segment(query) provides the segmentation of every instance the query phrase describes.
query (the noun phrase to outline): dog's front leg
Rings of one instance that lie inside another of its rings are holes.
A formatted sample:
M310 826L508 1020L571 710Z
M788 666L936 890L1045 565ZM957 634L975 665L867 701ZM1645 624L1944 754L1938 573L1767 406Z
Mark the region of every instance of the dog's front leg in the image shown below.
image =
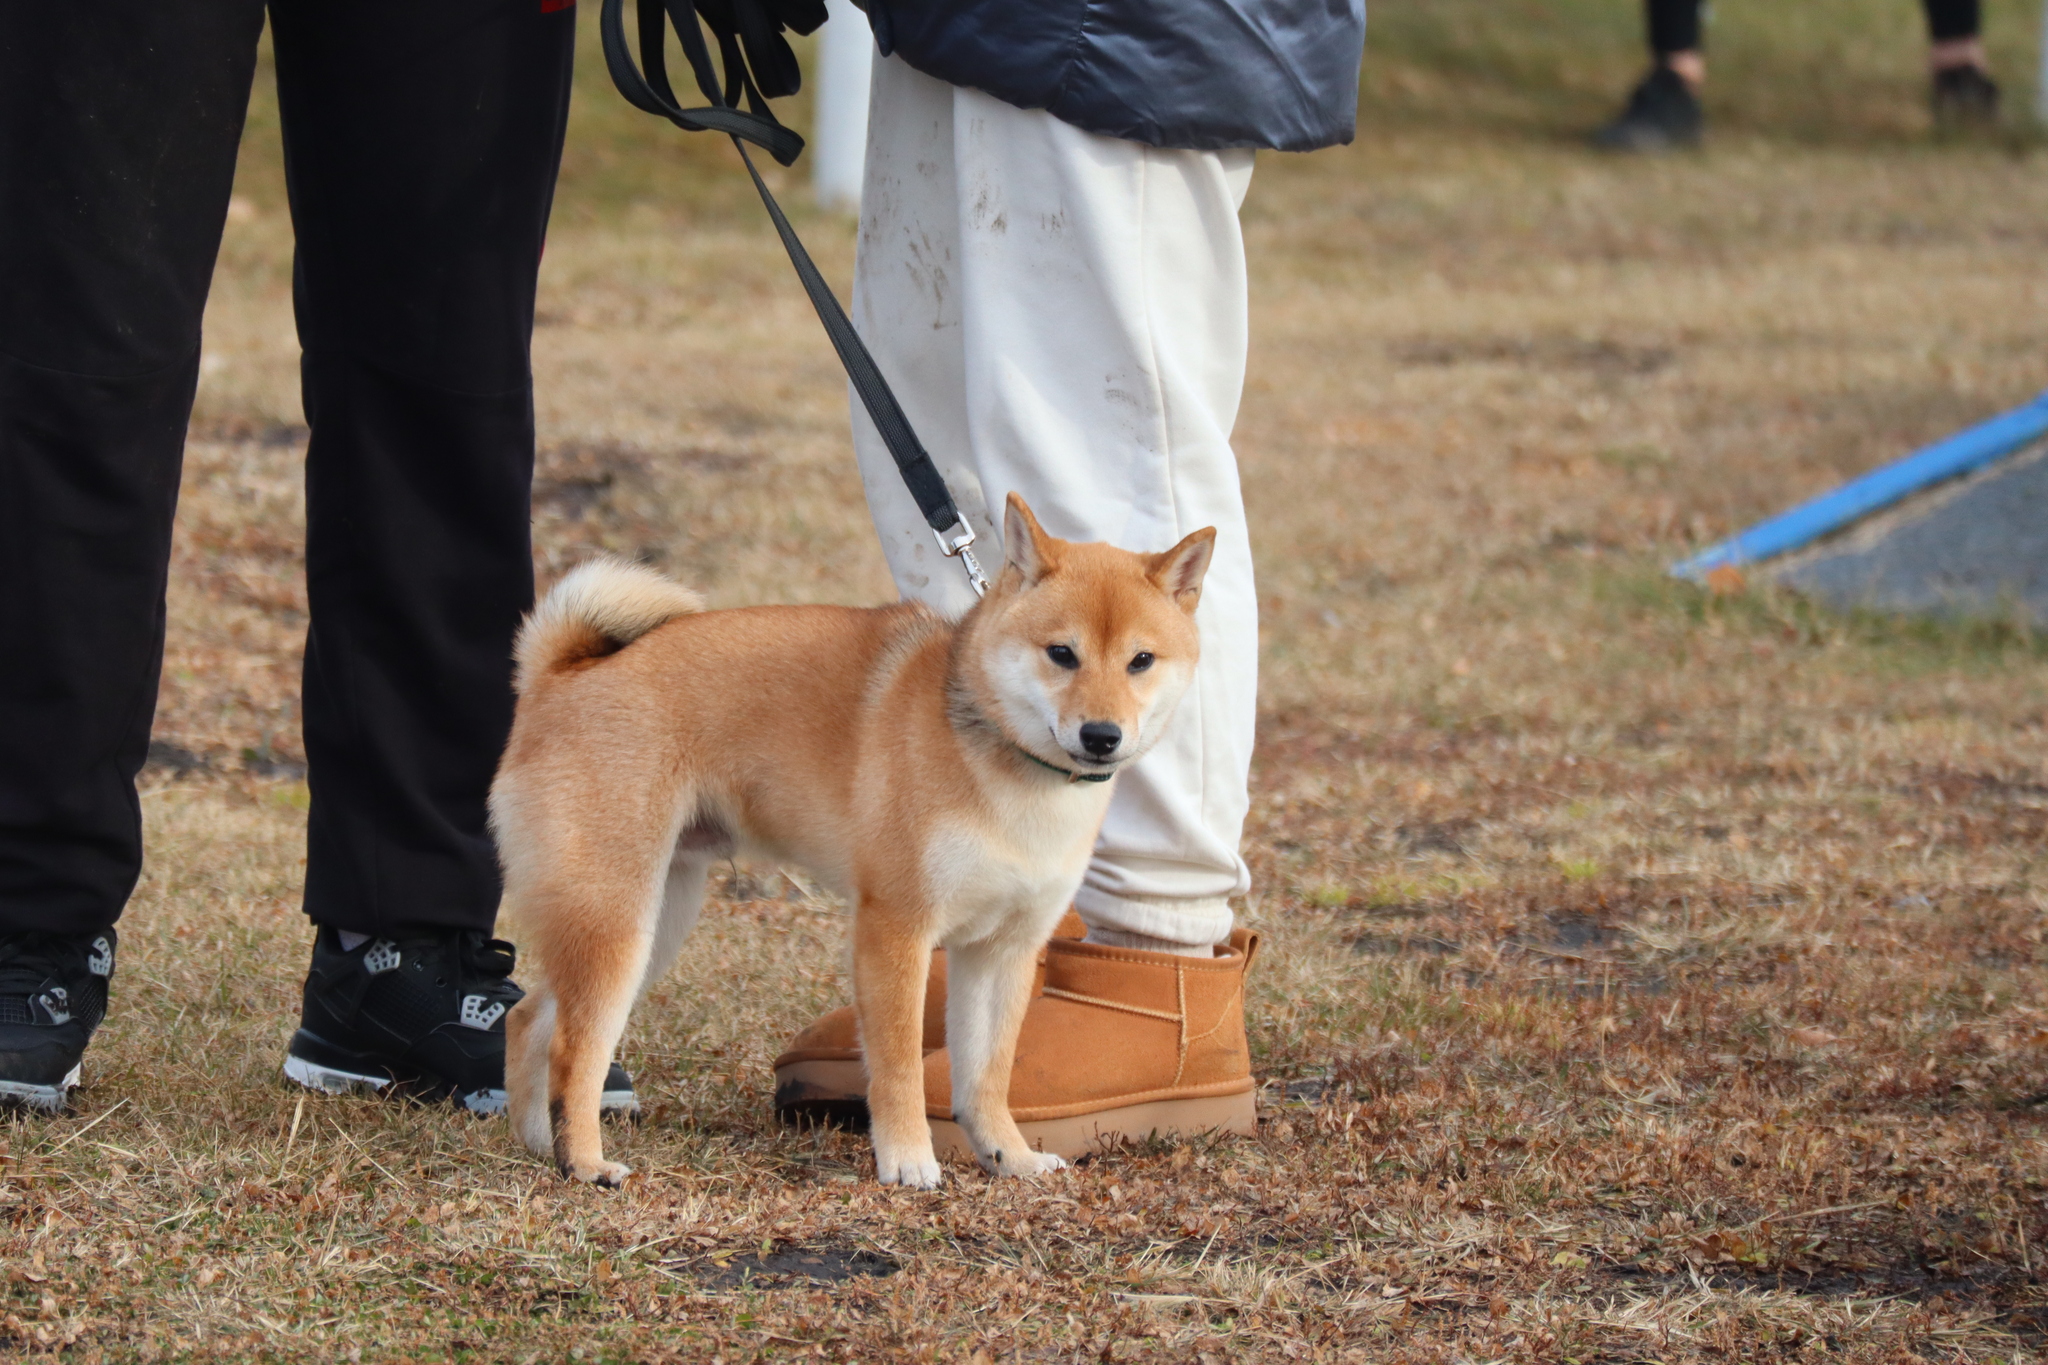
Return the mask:
M1067 1165L1059 1156L1031 1150L1011 1114L1008 1093L1019 1032L1030 999L1037 945L1003 939L948 946L949 970L947 1026L955 1117L976 1151L978 1161L988 1173L1004 1176L1035 1176Z
M894 921L871 911L865 901L855 914L855 995L864 1057L869 1076L870 1128L880 1182L922 1189L936 1188L942 1182L923 1101L922 1013L931 946L900 930Z

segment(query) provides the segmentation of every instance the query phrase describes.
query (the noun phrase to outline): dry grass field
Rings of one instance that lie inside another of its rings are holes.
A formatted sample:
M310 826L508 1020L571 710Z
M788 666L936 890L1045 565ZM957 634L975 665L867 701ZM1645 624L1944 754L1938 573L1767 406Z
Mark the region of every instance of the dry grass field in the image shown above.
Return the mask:
M1715 141L1703 155L1651 163L1599 160L1574 143L1634 76L1633 14L1620 0L1385 0L1358 146L1262 163L1248 208L1257 344L1239 440L1264 575L1265 681L1246 920L1267 936L1250 1012L1265 1117L1256 1139L1117 1151L1040 1185L996 1185L965 1169L937 1194L877 1189L861 1138L775 1128L767 1063L792 1030L840 999L844 908L768 868L734 870L682 965L636 1022L624 1050L650 1112L611 1138L642 1175L617 1194L562 1184L495 1125L408 1105L299 1097L277 1075L309 939L297 906L305 792L294 707L303 616L299 419L272 105L261 97L213 303L178 536L157 761L144 776L153 857L127 919L115 1001L71 1116L0 1125L0 1353L78 1360L1793 1361L2015 1361L2048 1355L2048 645L2006 622L1929 626L1826 615L1760 590L1711 596L1668 582L1661 566L1689 547L2044 387L2048 159L2025 137L1938 145L1925 127L1914 8L1903 0L1726 1L1716 31ZM831 357L725 149L634 124L587 61L541 304L537 563L549 575L600 545L656 560L720 602L883 600ZM2023 105L2030 3L1988 5L2000 68ZM799 214L829 272L848 278L851 224Z

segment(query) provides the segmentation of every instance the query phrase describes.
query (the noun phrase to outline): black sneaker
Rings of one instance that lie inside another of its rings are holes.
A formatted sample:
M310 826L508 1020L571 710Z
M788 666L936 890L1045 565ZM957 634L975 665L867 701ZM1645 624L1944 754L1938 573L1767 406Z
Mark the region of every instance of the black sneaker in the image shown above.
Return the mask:
M1617 152L1653 153L1696 146L1702 137L1703 115L1699 100L1690 85L1674 69L1658 64L1633 91L1623 112L1612 122L1596 131L1591 139L1595 146Z
M65 1107L68 1091L79 1082L82 1054L106 1011L118 937L112 928L85 935L18 933L0 935L0 1102L55 1112Z
M2000 89L1984 70L1971 64L1939 70L1933 75L1931 90L1931 110L1936 127L1946 131L1993 127L1998 120Z
M299 1085L329 1093L387 1089L425 1099L452 1098L474 1113L494 1115L504 1112L505 1014L524 994L510 978L516 954L512 945L472 930L371 939L345 950L336 929L319 927L304 991L302 1022L289 1044L283 1073ZM614 1062L608 1074L601 1106L607 1112L631 1115L639 1111L629 1075Z

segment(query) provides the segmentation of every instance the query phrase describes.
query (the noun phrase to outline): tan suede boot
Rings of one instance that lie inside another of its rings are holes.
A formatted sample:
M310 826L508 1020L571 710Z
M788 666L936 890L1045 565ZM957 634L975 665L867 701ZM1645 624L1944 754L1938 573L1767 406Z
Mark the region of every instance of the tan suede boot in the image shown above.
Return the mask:
M776 1085L773 1103L779 1120L798 1126L822 1123L858 1126L865 1125L867 1080L859 1040L857 1015L852 1006L829 1011L800 1032L773 1064ZM945 1046L946 954L942 948L933 952L923 1015L923 1047L926 1055ZM1070 910L1055 927L1053 939L1079 939L1087 932L1079 917ZM1038 981L1042 984L1045 958L1041 953Z
M1257 1125L1244 1022L1244 980L1258 946L1258 936L1241 930L1211 960L1061 940L1048 945L1043 989L1027 1010L1013 1069L1009 1095L1013 1116L1035 1149L1074 1159L1117 1139L1216 1131L1251 1134ZM948 1054L942 1049L925 1057L926 1102L938 1155L973 1157L971 1146L953 1119Z

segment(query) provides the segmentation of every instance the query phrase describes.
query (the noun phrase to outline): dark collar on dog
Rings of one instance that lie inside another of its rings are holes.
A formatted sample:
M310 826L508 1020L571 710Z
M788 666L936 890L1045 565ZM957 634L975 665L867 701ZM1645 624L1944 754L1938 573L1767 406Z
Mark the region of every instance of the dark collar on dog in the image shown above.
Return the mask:
M1012 745L1018 753L1039 766L1063 775L1071 782L1099 783L1109 780L1115 775L1115 771L1093 774L1086 774L1060 767L1039 758L1021 746Z

